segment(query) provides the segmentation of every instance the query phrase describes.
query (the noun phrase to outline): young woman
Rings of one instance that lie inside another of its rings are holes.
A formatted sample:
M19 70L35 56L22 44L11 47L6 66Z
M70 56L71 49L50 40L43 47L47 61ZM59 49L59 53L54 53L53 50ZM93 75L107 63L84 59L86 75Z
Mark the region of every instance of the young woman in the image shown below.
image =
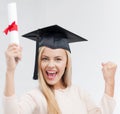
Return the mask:
M49 45L39 45L39 53L37 58L38 62L38 74L39 86L24 95L20 101L17 101L16 94L15 96L14 75L15 69L19 61L22 57L22 51L21 47L16 45L17 44L10 44L7 49L6 52L7 69L6 72L6 82L4 96L3 100L4 108L4 114L113 114L115 103L114 99L112 98L114 94L114 80L116 68L116 64L112 63L113 62L102 63L102 70L105 82L105 91L102 99L101 100L101 105L97 106L91 99L89 95L80 88L72 84L71 79L71 61L70 52L68 48L63 48L64 46L53 48ZM58 37L55 32L53 33L52 31L52 37L50 38L56 37L54 38ZM45 35L44 39L47 36ZM48 34L46 35L50 37Z

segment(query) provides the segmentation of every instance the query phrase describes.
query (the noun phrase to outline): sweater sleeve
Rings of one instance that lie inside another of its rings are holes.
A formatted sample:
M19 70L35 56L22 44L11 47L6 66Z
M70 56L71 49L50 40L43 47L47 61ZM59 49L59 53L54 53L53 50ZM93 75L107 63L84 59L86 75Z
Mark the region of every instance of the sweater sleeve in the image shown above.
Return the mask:
M89 101L87 101L87 105L88 107L88 114L113 114L115 106L115 104L116 104L114 99L111 97L105 94L104 94L101 100L100 105L95 105L94 102L88 98L87 100L89 99Z
M106 94L104 94L99 105L96 105L96 104L90 96L90 95L86 93L86 92L82 90L83 91L79 93L81 93L81 97L85 103L88 113L89 114L113 114L116 103L114 98L111 97Z
M19 101L15 95L9 97L3 96L3 108L4 114L32 114L36 107L36 104L33 98L28 94L24 95Z
M102 112L104 114L113 114L114 112L114 110L116 103L114 99L106 94L104 94L102 98L100 106L101 106Z

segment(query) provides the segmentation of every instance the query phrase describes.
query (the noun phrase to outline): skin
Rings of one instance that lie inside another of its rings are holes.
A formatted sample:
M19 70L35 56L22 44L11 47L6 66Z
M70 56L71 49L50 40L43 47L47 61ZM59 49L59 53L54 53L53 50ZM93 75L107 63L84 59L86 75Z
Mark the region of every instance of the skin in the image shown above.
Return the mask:
M42 61L40 65L41 65L43 74L45 79L48 84L53 85L53 86L55 89L60 88L64 88L61 78L63 73L66 66L66 58L65 51L64 51L61 49L55 49L46 48L43 53L42 56L43 58L41 58ZM10 44L7 49L5 53L6 57L6 61L7 65L6 72L5 89L4 94L6 96L11 96L15 94L14 76L15 70L18 63L21 60L22 56L22 49L21 47L16 45L17 44ZM105 94L106 94L111 97L113 97L114 93L115 78L115 74L117 66L117 65L111 62L101 63L102 67L102 70L105 83ZM55 78L51 80L47 78L46 71L48 70L50 72L57 72L57 76L55 76ZM59 62L59 58L57 62L56 57L57 56L58 56L59 54L59 56L64 55L63 59L62 57L62 62ZM48 57L50 59L44 61L44 60L44 55Z
M16 67L19 61L21 60L22 56L22 48L21 47L16 45L17 44L10 44L7 49L5 53L6 57L7 68L6 69L6 78L5 83L6 81L5 86L5 91L4 92L5 96L11 96L15 93L14 84L14 75Z
M114 96L114 92L115 80L115 74L117 67L117 65L111 62L106 62L108 63L102 63L102 69L103 75L105 82L105 93L110 96L113 97Z
M64 73L66 66L67 61L67 57L66 53L64 49L54 49L48 48L46 47L43 52L41 58L40 68L41 68L45 81L55 89L64 88L64 86L62 82L62 77Z

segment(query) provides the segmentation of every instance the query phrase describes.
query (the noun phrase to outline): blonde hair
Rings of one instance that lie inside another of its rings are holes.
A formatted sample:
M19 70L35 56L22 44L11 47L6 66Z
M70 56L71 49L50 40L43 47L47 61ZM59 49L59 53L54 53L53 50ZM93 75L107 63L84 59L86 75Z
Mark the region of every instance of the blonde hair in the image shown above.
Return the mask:
M40 88L46 99L47 103L48 114L61 114L61 112L57 102L54 95L54 91L53 88L52 88L48 85L44 79L42 72L40 68L40 62L42 53L45 47L42 47L40 48L39 49L38 65L38 71L39 75L38 78L40 86ZM72 70L71 65L71 60L70 53L66 50L65 50L67 57L67 64L63 77L62 77L64 85L67 87L71 85L71 73L72 75L71 68Z

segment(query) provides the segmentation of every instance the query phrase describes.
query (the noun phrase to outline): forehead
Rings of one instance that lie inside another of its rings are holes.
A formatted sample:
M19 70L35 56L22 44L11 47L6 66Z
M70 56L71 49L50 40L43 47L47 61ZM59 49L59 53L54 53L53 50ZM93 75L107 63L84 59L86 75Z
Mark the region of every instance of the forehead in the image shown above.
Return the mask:
M42 55L51 56L66 56L66 54L65 50L61 48L55 49L50 48L46 47L45 47L42 53Z

